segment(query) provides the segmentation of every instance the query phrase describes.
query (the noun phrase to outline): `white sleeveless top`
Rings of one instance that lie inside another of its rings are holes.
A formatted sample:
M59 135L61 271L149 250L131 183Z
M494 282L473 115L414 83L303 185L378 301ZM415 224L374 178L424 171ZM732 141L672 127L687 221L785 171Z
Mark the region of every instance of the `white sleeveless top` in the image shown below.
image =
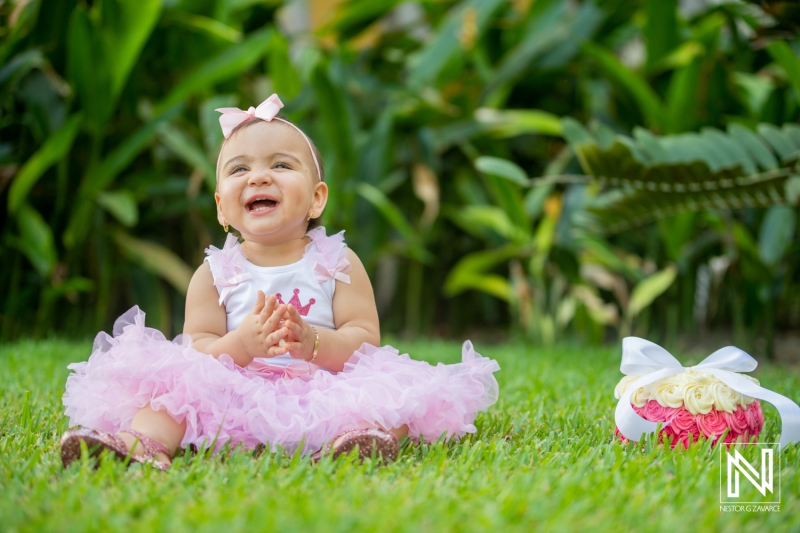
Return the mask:
M336 279L349 284L351 280L346 273L352 268L347 258L346 246L344 242L343 231L331 236L326 236L325 227L317 227L306 234L312 240L306 247L303 257L298 261L289 265L270 267L257 266L247 260L236 237L229 234L222 250L212 246L206 249L206 259L210 264L212 275L220 297L218 302L225 307L227 318L227 332L235 330L252 310L259 290L267 295L276 294L279 298L279 302L294 306L308 323L318 328L335 329L332 305ZM298 361L287 354L268 359L270 364L285 366Z

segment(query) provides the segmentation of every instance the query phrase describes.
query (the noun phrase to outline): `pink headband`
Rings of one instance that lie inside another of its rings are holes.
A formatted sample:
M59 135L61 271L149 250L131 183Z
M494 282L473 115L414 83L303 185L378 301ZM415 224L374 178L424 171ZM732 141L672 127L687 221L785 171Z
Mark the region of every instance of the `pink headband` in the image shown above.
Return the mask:
M311 153L320 181L322 181L322 176L321 169L310 140L302 130L292 123L276 116L283 105L277 94L273 94L263 102L256 108L251 107L246 111L236 108L220 108L215 111L222 113L219 120L226 141L234 129L241 123L258 118L269 122L274 119L284 123L292 127L300 133L306 142ZM221 155L221 148L217 163L217 174L218 176Z

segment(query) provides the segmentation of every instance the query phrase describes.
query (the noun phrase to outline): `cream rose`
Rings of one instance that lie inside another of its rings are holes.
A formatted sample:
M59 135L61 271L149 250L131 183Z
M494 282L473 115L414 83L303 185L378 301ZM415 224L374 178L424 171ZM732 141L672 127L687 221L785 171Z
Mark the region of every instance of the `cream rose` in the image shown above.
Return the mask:
M653 384L651 383L634 391L631 397L631 403L638 407L644 407L648 400L652 398L652 392Z
M683 407L684 401L684 389L679 373L662 379L654 383L652 389L653 397L660 405L675 408L679 408Z
M732 389L731 387L719 380L716 380L706 386L706 387L710 394L714 405L718 411L723 411L731 413L735 410L741 399L741 395Z
M684 405L686 409L694 415L701 414L706 414L710 412L714 404L713 399L709 391L709 387L701 385L685 380L683 384L684 398Z
M616 399L620 399L630 385L641 376L624 376L619 382L615 388L614 393Z
M753 403L754 399L739 393L713 375L705 372L700 372L693 370L687 370L678 374L672 375L640 388L631 395L631 403L637 407L644 407L649 400L655 400L664 407L680 408L684 407L694 414L707 414L714 405L717 410L731 413L736 409L737 405L743 408ZM624 376L614 389L615 398L619 399L640 376ZM755 384L760 384L757 379L745 374L739 374Z
M631 394L631 403L637 407L644 407L649 399L652 399L652 390L653 383L639 388ZM642 376L624 376L615 388L615 396L618 400L624 394L632 383Z

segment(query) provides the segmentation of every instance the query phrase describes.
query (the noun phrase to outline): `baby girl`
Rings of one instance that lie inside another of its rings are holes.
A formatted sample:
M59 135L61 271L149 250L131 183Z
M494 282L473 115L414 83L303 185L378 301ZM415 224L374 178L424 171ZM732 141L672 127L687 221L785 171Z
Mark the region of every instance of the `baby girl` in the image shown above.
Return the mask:
M88 361L72 364L63 399L71 424L83 426L63 434L60 451L65 466L82 455L81 441L94 456L107 449L116 457L167 468L177 447L212 445L217 452L226 444L252 449L259 445L337 456L357 448L361 456L397 457L399 437L449 438L475 431L474 418L497 400L496 361L477 355L469 341L464 343L461 364L432 366L400 354L389 346L380 347L379 321L369 277L356 254L344 244L343 232L329 236L318 224L329 195L318 150L298 126L276 115L283 105L275 94L255 109L220 108L224 137L217 164L216 216L226 232L234 228L238 236L229 234L223 249L208 248L206 261L196 270L187 292L184 335L171 342L157 331L144 326L144 314L135 306L116 321L113 337L100 332Z

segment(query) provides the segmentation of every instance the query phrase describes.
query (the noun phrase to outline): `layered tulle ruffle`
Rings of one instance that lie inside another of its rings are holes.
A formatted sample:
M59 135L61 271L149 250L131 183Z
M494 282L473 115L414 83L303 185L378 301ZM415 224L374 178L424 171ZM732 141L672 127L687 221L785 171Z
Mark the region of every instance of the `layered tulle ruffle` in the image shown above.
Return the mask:
M239 368L225 354L217 359L193 349L187 336L168 341L159 331L144 326L144 314L136 306L116 321L113 338L103 332L97 336L89 361L68 365L75 372L69 376L63 400L70 423L109 432L129 427L136 411L148 403L156 410L166 410L175 420L187 422L183 446L216 443L217 448L229 441L252 448L259 443L282 446L292 451L303 445L303 451L314 450L342 431L366 425L390 428L408 425L410 438L422 436L427 440L475 432L474 418L498 400L498 385L492 373L500 369L495 361L476 354L470 342L464 343L461 363L435 366L400 355L393 347L376 347L366 344L353 354L342 372L334 374L301 364L289 369L273 369L262 360L251 368Z

